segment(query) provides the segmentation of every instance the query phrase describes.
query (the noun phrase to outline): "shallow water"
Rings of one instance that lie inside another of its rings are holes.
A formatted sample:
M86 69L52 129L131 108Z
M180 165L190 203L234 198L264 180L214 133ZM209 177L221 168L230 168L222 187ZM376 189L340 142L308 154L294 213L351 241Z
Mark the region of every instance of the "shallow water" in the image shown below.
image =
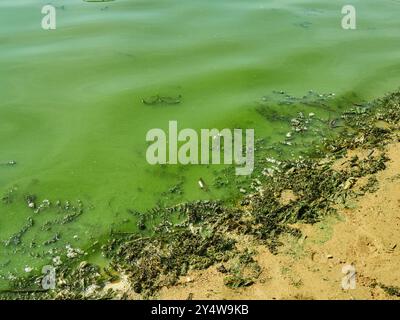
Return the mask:
M57 0L50 2L57 7L57 31L45 31L40 28L42 6L48 1L18 0L2 0L0 4L0 164L15 160L16 166L0 165L0 192L4 193L15 187L15 201L11 204L0 203L0 241L7 240L25 225L28 217L33 217L35 224L22 236L20 245L7 247L0 243L0 275L22 274L25 266L38 266L49 258L48 250L71 243L73 247L86 247L109 232L111 228L124 231L136 231L136 221L126 209L145 210L160 202L172 204L186 200L228 197L226 190L202 191L197 184L198 177L211 182L216 167L186 166L151 167L145 160L145 133L152 128L168 128L168 120L177 120L180 128L256 128L256 138L262 137L272 142L282 139L289 128L286 122L268 121L255 111L262 97L273 95L272 90L283 90L299 97L311 90L362 99L371 99L397 88L400 65L398 30L399 1L352 1L357 10L357 30L342 30L341 25L341 8L347 1L256 0L252 1L158 0L148 1L118 0L106 3L87 3L80 0ZM44 199L76 202L79 198L85 206L84 214L71 223L42 230L45 221L59 217L56 212L45 212L35 215L23 199L28 194L35 194L40 202ZM158 94L174 97L182 96L181 104L148 106L141 99ZM338 111L301 107L328 118ZM181 195L161 194L181 182L183 191ZM299 109L291 106L282 106L289 115L295 116ZM57 233L62 237L55 244L42 245ZM38 245L31 249L32 240Z

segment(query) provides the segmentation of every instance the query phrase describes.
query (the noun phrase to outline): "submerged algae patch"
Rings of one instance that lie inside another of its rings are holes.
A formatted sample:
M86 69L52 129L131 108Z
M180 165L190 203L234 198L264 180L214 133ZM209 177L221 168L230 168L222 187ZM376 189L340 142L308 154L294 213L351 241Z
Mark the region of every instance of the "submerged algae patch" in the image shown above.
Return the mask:
M20 244L22 236L34 225L34 221L33 221L32 217L28 217L27 222L22 228L20 231L10 237L8 240L4 241L4 245L7 246L13 245L15 246Z
M149 98L142 98L142 103L146 105L173 105L180 104L182 101L182 97L183 96L179 95L175 97L165 96L160 95L156 94L158 95L147 97Z

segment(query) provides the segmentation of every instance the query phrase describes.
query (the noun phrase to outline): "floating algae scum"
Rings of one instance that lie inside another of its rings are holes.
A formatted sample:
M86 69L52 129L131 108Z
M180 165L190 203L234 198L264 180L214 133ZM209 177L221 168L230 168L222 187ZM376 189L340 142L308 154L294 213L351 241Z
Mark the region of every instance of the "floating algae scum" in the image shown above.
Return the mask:
M149 166L145 158L147 130L156 127L166 129L169 120L177 120L180 125L191 128L255 128L258 145L270 159L267 174L276 166L276 158L298 157L315 138L328 137L340 128L339 114L354 103L362 103L397 87L399 52L396 39L398 27L397 11L400 3L392 1L364 1L356 4L359 14L357 31L346 31L340 28L341 4L318 1L167 1L141 1L119 0L103 3L92 3L76 0L51 2L57 9L57 30L47 32L40 28L40 10L46 1L16 1L4 0L0 2L0 192L0 285L6 289L15 277L40 273L42 265L84 260L104 266L108 264L99 249L111 235L143 234L150 237L153 226L163 221L163 213L153 207L171 206L190 200L234 199L240 194L252 190L247 179L231 177L234 167L202 166ZM219 253L232 246L231 242L215 238L214 250ZM184 220L184 215L179 212L167 216L174 223ZM145 282L138 290L152 292L155 282ZM233 286L247 281L237 277L228 282ZM201 177L210 190L203 190L197 185ZM202 241L197 234L191 241ZM211 263L205 259L199 266Z

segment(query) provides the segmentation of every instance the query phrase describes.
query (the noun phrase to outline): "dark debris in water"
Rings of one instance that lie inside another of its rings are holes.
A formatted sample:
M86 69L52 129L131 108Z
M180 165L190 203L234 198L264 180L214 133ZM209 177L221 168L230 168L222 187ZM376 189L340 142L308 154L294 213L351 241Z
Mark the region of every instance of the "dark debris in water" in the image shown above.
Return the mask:
M33 227L34 223L34 221L32 217L28 217L26 224L16 233L9 238L8 240L4 241L4 245L6 246L10 246L11 245L16 246L20 244L22 236L31 228Z
M15 160L11 160L9 161L5 161L7 162L0 163L1 166L13 166L17 165L17 162Z
M154 95L156 96L151 96L147 98L143 98L142 101L143 104L148 105L176 105L181 103L182 101L182 97L183 96L179 95L176 97L164 96L158 95Z

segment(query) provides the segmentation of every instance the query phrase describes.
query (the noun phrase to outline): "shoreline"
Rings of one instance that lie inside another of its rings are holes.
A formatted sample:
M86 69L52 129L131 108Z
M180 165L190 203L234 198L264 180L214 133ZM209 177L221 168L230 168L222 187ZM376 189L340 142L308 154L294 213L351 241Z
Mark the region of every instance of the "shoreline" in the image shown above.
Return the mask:
M373 204L362 204L363 199L371 195L381 195L382 186L396 186L396 179L384 183L381 176L393 169L389 155L399 149L400 93L396 92L373 102L373 106L356 106L343 113L342 118L346 125L338 138L325 141L324 150L318 150L322 157L311 157L295 161L283 161L280 165L280 170L267 176L266 180L260 183L255 193L245 195L236 206L228 207L217 201L199 201L161 209L166 216L177 214L187 216L181 224L173 224L167 219L157 226L157 236L144 238L136 235L113 236L101 250L111 262L109 267L104 268L82 261L63 265L57 268L57 286L55 291L36 292L32 290L40 284L42 278L35 276L14 281L13 293L1 293L0 298L39 299L130 299L213 298L241 298L244 291L250 294L246 298L271 299L297 298L286 291L292 288L299 294L298 298L323 298L327 296L314 294L310 288L313 282L302 279L300 270L293 277L288 270L286 280L290 282L285 292L275 296L257 294L257 290L262 291L280 274L266 271L272 268L286 267L289 262L295 265L305 261L312 265L317 265L316 254L312 254L311 263L307 258L285 261L285 248L290 252L299 248L291 246L291 242L305 246L315 231L314 227L332 217L352 217L352 224L342 226L350 235L352 227L362 222L352 213L344 212L343 208L357 204L371 210ZM391 298L399 294L400 279L371 279L370 288L392 293ZM202 286L206 289L207 284L212 287L216 286L227 294L207 297L206 293L190 292L191 288ZM349 258L343 253L325 253L328 264L339 259L336 263ZM396 232L392 232L395 252L398 259ZM323 242L327 247L337 234L332 231L331 238ZM317 247L305 247L303 251L318 251ZM282 258L283 267L278 262L274 265L274 257ZM365 184L360 190L355 189L362 180ZM339 268L336 277L342 279L343 275ZM321 290L330 291L329 286L321 286ZM26 293L20 292L25 288L34 288ZM394 166L398 166L400 161L397 156ZM347 164L339 169L342 159ZM283 283L275 282L275 290ZM344 294L337 297L352 298ZM367 299L368 295L362 295L360 299ZM399 217L395 210L394 221ZM374 241L372 237L367 246ZM302 287L306 291L296 290ZM340 291L340 280L337 285ZM399 225L391 224L393 228Z
M398 191L400 186L400 142L393 142L386 147L384 151L388 156L387 168L375 174L358 180L351 188L357 192L363 193L346 206L339 206L337 214L326 217L316 224L295 224L303 232L301 237L284 236L277 254L272 254L263 246L253 241L242 241L255 252L254 259L263 271L252 286L233 289L224 285L224 274L220 272L220 266L214 266L202 271L195 271L180 279L176 286L162 288L157 298L162 300L167 299L185 299L189 297L200 300L217 299L239 300L244 299L270 300L279 299L321 299L325 300L340 299L400 299L400 277L397 272L400 261L400 195ZM347 265L355 266L355 289L345 290L340 286L343 277L342 268ZM338 171L356 155L365 158L368 152L357 150L335 163ZM375 186L365 193L361 191L367 185L371 178L376 178Z

